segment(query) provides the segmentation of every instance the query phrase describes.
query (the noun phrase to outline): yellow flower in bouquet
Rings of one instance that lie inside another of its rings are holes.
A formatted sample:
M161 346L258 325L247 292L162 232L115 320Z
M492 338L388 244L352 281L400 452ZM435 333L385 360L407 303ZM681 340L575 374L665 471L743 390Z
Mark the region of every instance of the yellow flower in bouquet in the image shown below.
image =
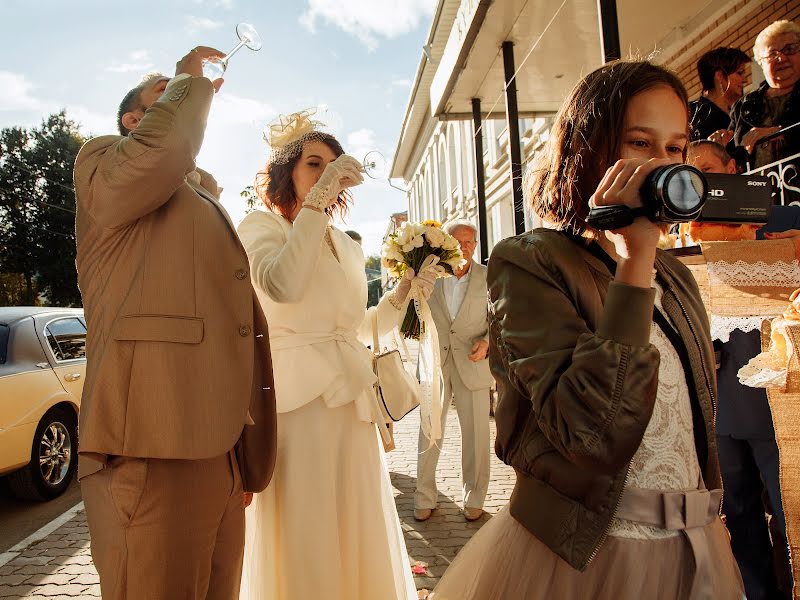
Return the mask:
M382 263L393 278L401 279L409 268L418 273L428 257L435 256L442 268L441 272L443 277L453 276L455 270L461 267L466 263L457 240L442 230L440 222L428 220L415 224L406 222L385 239L382 249ZM422 330L415 306L412 302L409 306L400 330L404 337L418 340Z

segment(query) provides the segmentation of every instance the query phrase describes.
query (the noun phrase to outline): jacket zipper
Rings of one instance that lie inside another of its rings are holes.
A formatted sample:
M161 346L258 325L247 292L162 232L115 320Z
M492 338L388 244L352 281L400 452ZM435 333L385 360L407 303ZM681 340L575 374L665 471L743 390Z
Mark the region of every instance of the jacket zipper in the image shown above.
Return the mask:
M701 349L700 358L706 385L710 395L712 403L712 415L715 423L716 420L717 403L713 389L708 379L706 365ZM670 289L670 292L677 301L694 337L696 345L700 348L699 341L693 324L680 298Z
M625 478L622 489L615 502L611 517L602 534L589 557L583 565L582 570L586 569L596 556L608 535L618 511L622 496L627 485L631 470L631 464L629 461L627 468Z
M612 516L598 542L595 546L587 561L583 565L584 570L593 561L602 545L607 537L617 513L622 496L627 485L631 469L631 463L629 463L626 472L625 479L622 490L617 499L612 512ZM714 392L709 383L706 368L706 364L701 350L700 358L706 385L710 395L712 403L712 419L716 422L717 404ZM700 346L694 325L688 314L680 298L670 289L670 293L675 299L680 307L683 315L687 322L698 347ZM720 500L720 508L724 497L724 488Z

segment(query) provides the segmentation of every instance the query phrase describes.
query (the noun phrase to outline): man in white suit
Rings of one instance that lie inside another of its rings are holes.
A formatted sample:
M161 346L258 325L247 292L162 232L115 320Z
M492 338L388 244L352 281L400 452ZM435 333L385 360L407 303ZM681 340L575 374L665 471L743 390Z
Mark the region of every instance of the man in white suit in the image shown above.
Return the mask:
M467 263L451 277L437 280L429 304L437 329L440 347L443 389L442 435L444 435L446 419L451 400L455 403L462 434L462 482L464 515L468 522L480 518L489 480L490 469L489 392L493 382L488 363L488 308L486 267L472 260L476 246L477 230L469 221L459 220L445 224L444 230L458 240ZM435 445L429 448L429 441L420 429L414 516L419 521L427 520L437 505L436 471L442 439L435 440Z

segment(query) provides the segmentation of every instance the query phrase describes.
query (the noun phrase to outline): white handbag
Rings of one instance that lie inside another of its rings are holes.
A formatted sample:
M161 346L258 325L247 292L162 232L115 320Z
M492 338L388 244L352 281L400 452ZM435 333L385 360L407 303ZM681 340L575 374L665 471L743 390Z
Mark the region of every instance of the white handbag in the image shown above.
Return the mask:
M373 369L377 379L375 390L377 400L386 423L399 421L413 410L420 405L421 392L419 382L405 368L400 351L396 348L382 352L379 347L377 310L373 310L372 319L373 343ZM406 356L408 356L408 351L401 336L401 342L405 349Z

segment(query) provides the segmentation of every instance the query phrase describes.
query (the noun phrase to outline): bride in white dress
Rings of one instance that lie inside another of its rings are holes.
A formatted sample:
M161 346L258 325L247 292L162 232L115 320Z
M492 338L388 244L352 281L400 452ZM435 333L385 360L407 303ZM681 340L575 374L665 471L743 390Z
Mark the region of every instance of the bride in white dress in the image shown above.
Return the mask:
M272 128L270 160L257 178L257 192L269 210L250 213L238 229L250 261L251 277L269 323L278 412L278 448L276 469L270 486L248 508L242 600L388 600L417 598L376 423L380 419L372 388L371 354L362 341L371 342L371 319L366 318L367 289L362 248L341 231L330 226L331 215L346 213L349 188L362 182L361 165L343 151L336 139L317 130L307 113L295 113ZM382 330L397 326L410 284L406 279L375 306ZM435 276L424 272L415 279L429 294Z

